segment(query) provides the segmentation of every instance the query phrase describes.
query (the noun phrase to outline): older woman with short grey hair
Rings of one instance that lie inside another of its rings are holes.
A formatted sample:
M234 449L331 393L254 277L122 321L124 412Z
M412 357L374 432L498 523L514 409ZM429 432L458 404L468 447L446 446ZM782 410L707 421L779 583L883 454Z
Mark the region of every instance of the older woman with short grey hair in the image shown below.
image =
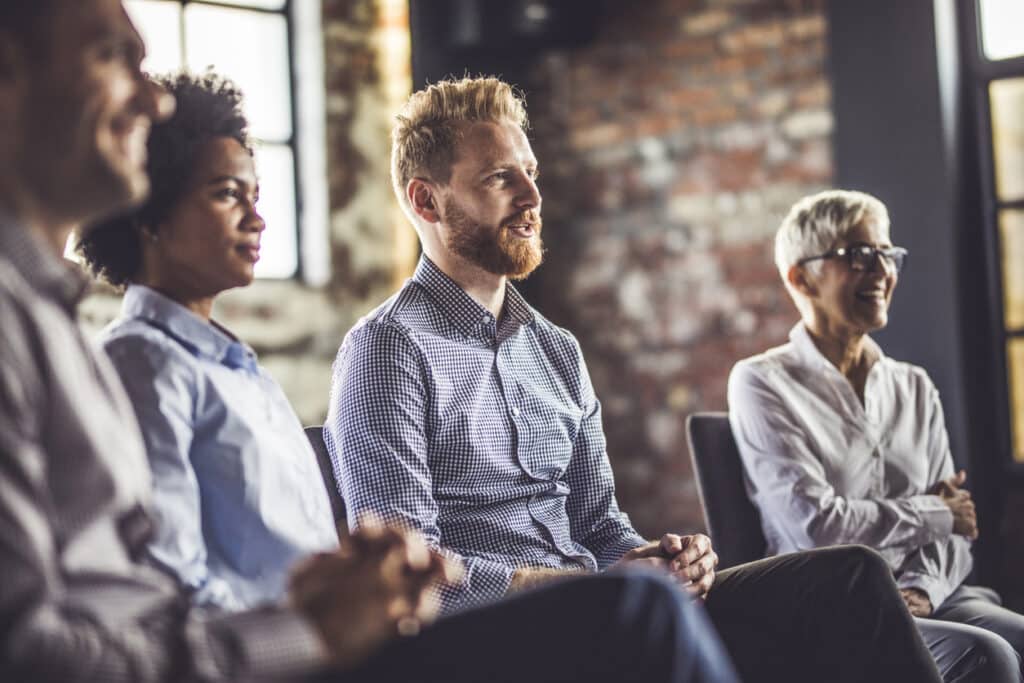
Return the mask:
M979 535L974 506L965 485L966 472L954 472L941 403L936 389L923 368L889 358L869 335L887 325L889 306L908 252L891 244L889 212L879 199L861 192L827 191L801 199L789 210L776 235L774 260L801 317L786 344L739 362L729 377L730 422L746 471L748 493L761 515L769 552L777 554L836 544L865 544L878 550L892 567L904 597L946 680L1021 681L1021 653L1024 647L1024 617L1003 607L993 590L963 584L972 567L971 542Z

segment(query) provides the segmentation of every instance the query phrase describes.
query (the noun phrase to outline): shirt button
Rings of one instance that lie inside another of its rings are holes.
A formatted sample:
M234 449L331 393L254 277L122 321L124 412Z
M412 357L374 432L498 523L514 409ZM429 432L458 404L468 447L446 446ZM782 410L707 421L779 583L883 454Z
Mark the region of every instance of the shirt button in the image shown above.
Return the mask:
M520 413L520 410L516 407L512 407L511 409L511 413L513 417L518 417Z

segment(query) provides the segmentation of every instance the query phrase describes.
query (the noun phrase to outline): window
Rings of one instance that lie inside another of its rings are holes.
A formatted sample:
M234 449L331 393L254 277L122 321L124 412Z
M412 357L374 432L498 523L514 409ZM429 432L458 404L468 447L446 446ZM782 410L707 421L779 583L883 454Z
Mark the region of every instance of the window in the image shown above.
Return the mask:
M1024 3L1019 0L978 0L977 9L978 58L974 65L982 122L982 158L987 161L983 174L983 188L990 243L994 251L992 263L999 268L994 284L1002 299L998 309L1001 319L997 330L1005 360L1007 414L1011 436L1010 445L1014 461L1024 464L1024 32L1019 31L1024 22Z
M315 50L322 50L319 22L320 3L282 0L220 0L211 3L198 0L127 0L125 6L148 46L143 69L156 74L184 68L197 73L210 69L233 80L245 94L244 109L250 124L261 194L259 209L268 224L255 274L264 278L289 278L302 273L307 279L320 280L327 264L312 264L300 258L301 239L319 239L319 249L307 251L325 253L326 195L322 165L318 170L315 162L323 160L322 102L323 98L322 61L316 63ZM316 130L318 118L304 113L315 106L320 112L320 140L302 144L307 132L297 135L296 119ZM321 197L310 197L310 186L320 185ZM309 211L300 223L300 206ZM305 44L303 55L292 47ZM299 11L314 11L312 15L299 15ZM312 103L302 97L312 93ZM300 73L308 82L299 81ZM319 222L319 232L312 225Z
M981 32L984 54L987 59L996 60L1024 55L1024 39L1021 35L1021 28L1024 24L1024 4L1019 0L980 0L979 7Z

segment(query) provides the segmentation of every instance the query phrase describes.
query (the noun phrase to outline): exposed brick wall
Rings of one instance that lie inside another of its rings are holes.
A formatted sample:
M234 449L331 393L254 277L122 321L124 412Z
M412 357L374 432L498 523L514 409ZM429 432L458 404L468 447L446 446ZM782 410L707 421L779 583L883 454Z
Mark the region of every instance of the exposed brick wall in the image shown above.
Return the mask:
M821 2L654 0L642 4L612 3L595 42L583 48L548 53L526 82L534 148L540 161L548 260L528 287L543 311L578 335L603 404L605 425L621 503L641 531L651 536L669 529L694 530L703 524L685 442L684 417L697 410L724 410L727 373L735 361L781 342L797 318L772 262L771 236L793 200L829 185L832 176L830 91L825 71L825 21Z
M323 12L327 107L329 187L331 213L332 297L345 309L362 313L388 296L411 271L417 254L415 234L399 208L390 184L390 131L393 117L411 90L407 3L396 0L323 0Z

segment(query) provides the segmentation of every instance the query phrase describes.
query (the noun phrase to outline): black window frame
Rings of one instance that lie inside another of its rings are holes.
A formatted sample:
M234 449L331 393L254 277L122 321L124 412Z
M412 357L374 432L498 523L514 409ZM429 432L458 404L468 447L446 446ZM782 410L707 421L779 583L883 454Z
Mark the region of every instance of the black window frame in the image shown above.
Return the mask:
M1024 327L1010 328L1006 325L1005 310L1002 239L999 224L999 215L1002 210L1024 209L1024 198L1012 201L999 200L997 193L992 116L990 101L990 83L1009 78L1024 78L1024 56L993 60L985 56L980 13L980 2L975 0L963 14L963 35L966 41L963 63L968 106L975 123L982 239L984 243L984 270L989 304L988 337L991 341L992 363L991 388L995 393L990 402L996 424L1004 426L994 437L998 452L993 455L1002 470L1017 477L1024 477L1024 460L1018 461L1014 441L1015 430L1024 428L1024 424L1015 425L1012 407L1012 390L1009 372L1008 344L1013 339L1024 340Z

